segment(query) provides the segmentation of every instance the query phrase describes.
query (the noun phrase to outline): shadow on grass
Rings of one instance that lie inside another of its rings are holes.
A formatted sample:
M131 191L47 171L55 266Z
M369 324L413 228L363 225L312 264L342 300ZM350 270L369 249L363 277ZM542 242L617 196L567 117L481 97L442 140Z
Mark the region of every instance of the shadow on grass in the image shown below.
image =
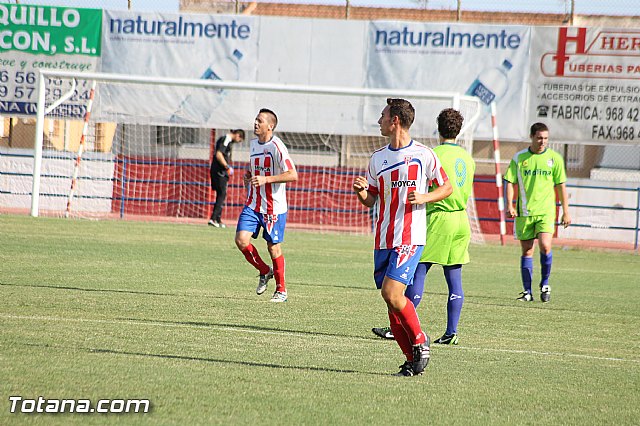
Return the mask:
M366 287L361 287L356 285L350 284L341 285L337 284L315 283L304 282L289 280L286 281L287 287L288 289L290 286L297 287L324 288L333 288L350 290L357 291L362 291L369 292L373 291L380 292L375 286L375 284L371 278L371 285Z
M118 289L101 289L76 287L59 285L39 284L13 284L0 282L0 286L31 288L43 288L59 290L74 291L123 294L144 295L156 296L177 297L205 297L217 299L229 299L229 296L216 296L199 294L177 293L166 293L147 291L128 290ZM245 300L253 300L256 298L250 297L234 297L234 299Z
M370 341L371 340L381 340L377 337L374 337L354 335L350 335L312 331L266 327L251 325L237 324L217 323L198 321L173 321L153 319L127 318L117 318L121 321L125 321L154 324L164 324L171 325L221 329L242 330L249 330L259 332L279 334L294 334L308 336L316 336L333 337Z
M322 367L304 366L295 366L269 363L265 363L245 361L238 361L212 358L181 355L147 353L128 351L121 351L109 349L102 349L90 348L88 352L96 353L100 353L117 355L138 356L165 359L203 362L245 366L254 367L262 367L278 369L284 369L304 371L312 371L355 374L363 374L377 376L386 376L390 374L372 372L360 371L345 369L339 369Z
M475 294L465 294L465 304L472 304L476 305L518 309L530 309L559 312L582 313L597 314L597 312L589 312L575 309L559 308L551 304L533 303L516 301L514 297L503 297L487 296ZM230 296L217 296L202 294L174 293L169 293L116 289L102 289L43 284L16 284L0 282L0 286L12 287L35 288L45 288L58 290L90 292L124 294L143 295L167 297L192 297L230 300ZM369 289L347 286L341 286L333 285L330 287L343 288L362 291L380 291L374 288ZM449 293L439 292L425 291L424 295L438 296L447 297ZM256 301L255 297L233 297L234 300L243 300ZM298 283L293 283L296 285L315 287L328 287L319 285ZM476 302L477 299L487 299L502 303L496 303ZM636 317L635 315L623 315L627 316Z
M304 371L311 371L337 373L355 374L377 376L392 376L387 373L334 368L307 366L296 366L270 363L266 363L246 361L239 361L224 359L183 355L149 353L130 351L124 351L112 349L79 347L21 342L19 345L31 347L41 347L55 349L70 349L84 351L90 353L129 356L135 356L162 359L203 362L221 364L235 365L247 367L258 367Z
M195 296L200 297L221 298L228 299L228 296L220 297L198 294L196 295L184 293L167 293L147 291L130 290L120 289L106 289L88 288L48 284L22 284L4 283L0 282L0 286L34 288L43 288L78 291L93 292L115 293L124 294L139 294L157 296L181 296L188 297ZM326 288L328 287L341 289L345 289L357 291L378 291L373 284L371 288L365 288L347 285L327 285L304 283L303 282L287 281L287 286L313 287ZM241 298L245 300L250 298Z

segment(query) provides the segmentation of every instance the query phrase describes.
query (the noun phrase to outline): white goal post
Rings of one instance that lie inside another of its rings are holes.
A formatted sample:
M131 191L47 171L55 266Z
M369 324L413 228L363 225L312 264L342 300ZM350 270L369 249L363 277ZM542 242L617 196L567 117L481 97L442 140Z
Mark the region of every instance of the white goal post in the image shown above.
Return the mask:
M248 140L253 119L259 107L270 107L279 114L280 122L276 130L289 148L294 159L308 174L290 192L290 204L300 212L300 227L324 230L371 229L358 221L370 215L355 210L347 199L357 201L349 192L352 176L364 170L368 157L372 151L386 142L378 133L377 119L387 97L408 98L416 108L416 120L411 130L413 138L430 146L436 146L435 118L441 108L452 107L461 111L466 120L458 142L472 153L473 133L481 114L479 99L452 92L418 91L215 81L112 74L40 71L38 78L38 96L30 212L34 217L39 215L44 151L69 166L62 167L67 171L48 173L68 189L48 196L58 201L53 211L65 210L81 217L122 216L129 214L203 217L212 204L208 186L208 163L215 138L228 129L237 128L247 129ZM46 126L51 136L58 123L71 119L86 122L81 137L89 145L64 142L65 149L46 136ZM213 105L212 96L217 96L215 104L223 104L213 116L193 117L190 113L203 108L188 104ZM99 214L71 202L76 192L80 200L95 199L103 203ZM226 199L232 209L243 196L243 187L230 183L231 198ZM474 240L481 241L482 237L473 203L469 212L474 224ZM247 154L247 143L234 148L234 162L242 163ZM172 113L160 107L167 96L180 106ZM95 104L92 112L93 93L85 99L78 87L95 87ZM354 215L349 221L331 222L332 217ZM109 143L100 143L101 131L108 134ZM102 123L109 123L108 130L101 129ZM100 194L83 192L83 187ZM169 169L177 177L167 177ZM158 88L167 88L169 96ZM91 168L103 170L92 174Z

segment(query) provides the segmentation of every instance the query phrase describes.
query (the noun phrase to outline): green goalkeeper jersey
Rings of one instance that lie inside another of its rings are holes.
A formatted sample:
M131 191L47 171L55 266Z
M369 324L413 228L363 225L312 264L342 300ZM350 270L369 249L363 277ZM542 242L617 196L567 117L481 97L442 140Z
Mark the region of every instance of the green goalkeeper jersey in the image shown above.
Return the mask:
M433 203L428 203L427 208L427 214L437 211L444 211L448 212L466 210L468 200L472 192L475 169L475 162L465 149L456 144L444 143L434 148L434 151L438 157L444 170L447 174L453 188L452 194L440 201ZM435 188L431 185L430 192Z
M555 186L566 182L566 173L563 159L558 153L548 148L542 154L534 154L528 148L515 154L504 177L506 181L518 185L517 212L519 216L556 215L556 203Z

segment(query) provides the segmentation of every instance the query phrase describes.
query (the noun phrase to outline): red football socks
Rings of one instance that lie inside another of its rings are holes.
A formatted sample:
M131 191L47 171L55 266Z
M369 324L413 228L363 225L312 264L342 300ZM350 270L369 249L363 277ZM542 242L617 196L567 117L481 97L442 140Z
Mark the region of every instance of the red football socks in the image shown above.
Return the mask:
M261 275L265 275L265 274L269 273L270 268L261 258L256 248L250 243L245 249L241 250L247 261L257 269Z
M405 355L408 361L413 361L413 357L412 346L409 336L406 331L402 325L398 316L393 312L389 310L388 314L390 322L390 326L393 333L396 341Z
M396 313L409 338L413 345L425 343L426 341L425 333L423 332L414 306L408 298L407 302L402 311Z
M286 292L285 279L285 260L284 255L279 256L279 257L272 260L273 264L273 268L276 285L276 291L281 292Z

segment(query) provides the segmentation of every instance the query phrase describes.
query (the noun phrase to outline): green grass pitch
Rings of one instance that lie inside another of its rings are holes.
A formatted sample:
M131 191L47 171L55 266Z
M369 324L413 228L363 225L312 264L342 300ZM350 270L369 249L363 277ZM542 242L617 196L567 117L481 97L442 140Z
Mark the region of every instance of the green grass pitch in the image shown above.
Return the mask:
M403 360L396 343L376 338L369 329L387 324L384 304L372 281L372 237L288 231L283 249L286 256L289 302L282 304L268 303L274 281L263 296L255 296L256 273L233 245L234 229L220 229L199 225L71 220L4 215L0 219L0 424L335 424L637 424L640 413L640 258L638 254L555 248L550 304L516 302L520 287L518 246L471 246L472 262L463 269L465 303L459 328L459 347L432 346L432 361L423 376L410 378L391 377ZM126 399L151 399L152 411L146 414L10 414L9 395L27 398ZM425 298L418 311L424 328L435 339L445 331L447 290L440 267L433 267L428 276ZM268 256L262 239L255 243L264 258ZM534 281L540 272L536 252Z

